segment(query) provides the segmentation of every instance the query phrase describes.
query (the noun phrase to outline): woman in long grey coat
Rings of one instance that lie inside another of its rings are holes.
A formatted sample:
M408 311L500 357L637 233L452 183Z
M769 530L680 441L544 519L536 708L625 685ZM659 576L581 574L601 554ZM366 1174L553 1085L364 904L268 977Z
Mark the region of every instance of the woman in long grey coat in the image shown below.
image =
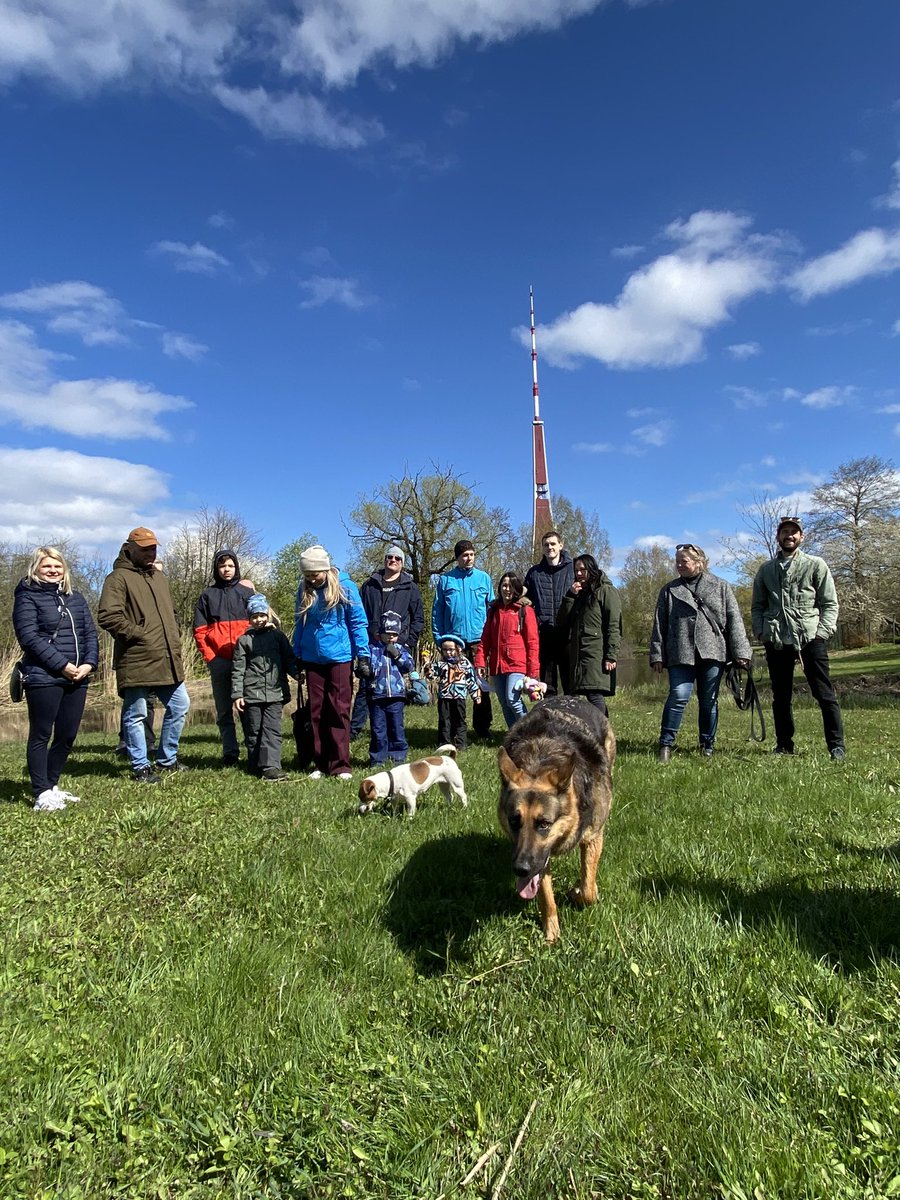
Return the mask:
M730 584L708 571L708 559L699 547L687 542L676 547L675 565L679 577L665 585L659 593L650 645L650 665L659 674L665 667L669 673L669 694L663 710L658 754L659 762L669 762L687 703L696 684L699 708L699 737L701 754L709 758L713 753L718 717L718 695L726 661L747 665L752 654L737 601Z

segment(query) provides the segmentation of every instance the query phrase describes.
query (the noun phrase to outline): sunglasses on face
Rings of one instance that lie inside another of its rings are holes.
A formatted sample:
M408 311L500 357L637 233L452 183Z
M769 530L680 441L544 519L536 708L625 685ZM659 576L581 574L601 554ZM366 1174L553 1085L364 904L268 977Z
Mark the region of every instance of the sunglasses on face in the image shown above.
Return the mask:
M385 561L390 561L403 562L402 558L399 556L387 555L385 557Z

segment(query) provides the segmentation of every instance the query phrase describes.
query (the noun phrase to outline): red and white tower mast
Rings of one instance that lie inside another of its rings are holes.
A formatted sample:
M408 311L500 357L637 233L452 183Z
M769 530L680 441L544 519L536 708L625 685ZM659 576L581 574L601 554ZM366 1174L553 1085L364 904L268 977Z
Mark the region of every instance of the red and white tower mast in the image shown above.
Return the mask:
M534 492L533 515L533 549L535 560L540 556L540 548L542 535L553 526L544 428L544 424L540 416L539 394L533 288L530 288L530 317L534 415L533 420L533 470Z

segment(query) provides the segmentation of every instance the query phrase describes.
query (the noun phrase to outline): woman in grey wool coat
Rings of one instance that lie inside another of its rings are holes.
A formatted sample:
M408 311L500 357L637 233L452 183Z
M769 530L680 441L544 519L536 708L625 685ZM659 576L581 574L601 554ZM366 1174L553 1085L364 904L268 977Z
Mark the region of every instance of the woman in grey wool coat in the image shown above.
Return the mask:
M699 737L701 754L709 758L713 753L718 717L718 694L726 662L731 661L745 666L750 662L751 650L735 594L728 583L708 571L708 560L700 548L691 543L676 546L675 566L679 577L665 585L659 593L650 645L650 665L657 674L666 668L669 674L669 693L663 710L658 755L660 763L668 763L687 704L696 683L699 707Z

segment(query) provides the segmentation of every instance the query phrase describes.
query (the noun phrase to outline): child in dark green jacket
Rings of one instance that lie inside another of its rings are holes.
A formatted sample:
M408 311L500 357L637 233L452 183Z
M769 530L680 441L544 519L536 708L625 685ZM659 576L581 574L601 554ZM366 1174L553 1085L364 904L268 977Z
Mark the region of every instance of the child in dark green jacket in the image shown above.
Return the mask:
M265 596L255 592L246 603L251 627L235 643L232 676L232 699L243 725L248 747L248 766L251 773L271 782L287 780L288 776L281 768L282 728L283 706L290 698L289 675L296 678L298 674L298 664L289 640L273 622Z

